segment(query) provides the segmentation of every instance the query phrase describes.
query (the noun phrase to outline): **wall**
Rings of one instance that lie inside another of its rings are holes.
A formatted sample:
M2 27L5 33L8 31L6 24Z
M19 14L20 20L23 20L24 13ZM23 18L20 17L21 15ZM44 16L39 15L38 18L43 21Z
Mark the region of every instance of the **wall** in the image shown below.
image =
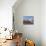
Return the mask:
M41 38L42 42L42 46L46 46L46 0L42 0L41 3L42 4L41 7L41 36L42 40Z
M22 32L23 33L23 37L26 39L27 37L27 39L31 39L35 41L36 45L37 46L41 46L41 0L22 0L24 1L18 4L20 5L17 5L17 8L15 4L13 7L13 11L15 22L14 21L15 26L15 30L18 30L18 32ZM34 16L34 24L32 25L24 25L23 22L23 16Z

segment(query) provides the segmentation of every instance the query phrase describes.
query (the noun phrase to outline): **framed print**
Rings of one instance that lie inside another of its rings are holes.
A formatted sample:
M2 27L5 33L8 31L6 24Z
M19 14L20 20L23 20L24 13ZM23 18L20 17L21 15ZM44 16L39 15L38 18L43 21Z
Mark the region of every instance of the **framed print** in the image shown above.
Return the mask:
M29 24L33 25L31 24L34 24L34 16L23 16L23 24L27 25Z

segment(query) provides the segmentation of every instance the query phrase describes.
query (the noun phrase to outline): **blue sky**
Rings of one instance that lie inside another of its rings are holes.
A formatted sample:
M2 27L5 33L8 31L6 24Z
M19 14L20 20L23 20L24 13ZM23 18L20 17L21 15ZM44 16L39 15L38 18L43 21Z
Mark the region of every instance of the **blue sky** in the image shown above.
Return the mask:
M24 21L25 20L32 19L33 16L23 16Z

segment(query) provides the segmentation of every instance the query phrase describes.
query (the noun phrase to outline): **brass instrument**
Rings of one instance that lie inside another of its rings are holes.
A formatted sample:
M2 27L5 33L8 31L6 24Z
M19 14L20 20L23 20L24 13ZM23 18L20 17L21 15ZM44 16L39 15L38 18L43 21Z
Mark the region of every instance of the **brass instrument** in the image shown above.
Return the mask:
M26 40L25 42L25 46L35 46L34 42L31 40Z

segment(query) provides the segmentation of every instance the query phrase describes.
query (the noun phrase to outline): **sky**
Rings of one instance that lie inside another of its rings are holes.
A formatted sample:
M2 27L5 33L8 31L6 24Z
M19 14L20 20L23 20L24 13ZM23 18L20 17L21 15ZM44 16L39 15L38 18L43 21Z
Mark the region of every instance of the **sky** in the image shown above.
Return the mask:
M32 20L33 18L33 16L23 16L23 19L26 20Z

